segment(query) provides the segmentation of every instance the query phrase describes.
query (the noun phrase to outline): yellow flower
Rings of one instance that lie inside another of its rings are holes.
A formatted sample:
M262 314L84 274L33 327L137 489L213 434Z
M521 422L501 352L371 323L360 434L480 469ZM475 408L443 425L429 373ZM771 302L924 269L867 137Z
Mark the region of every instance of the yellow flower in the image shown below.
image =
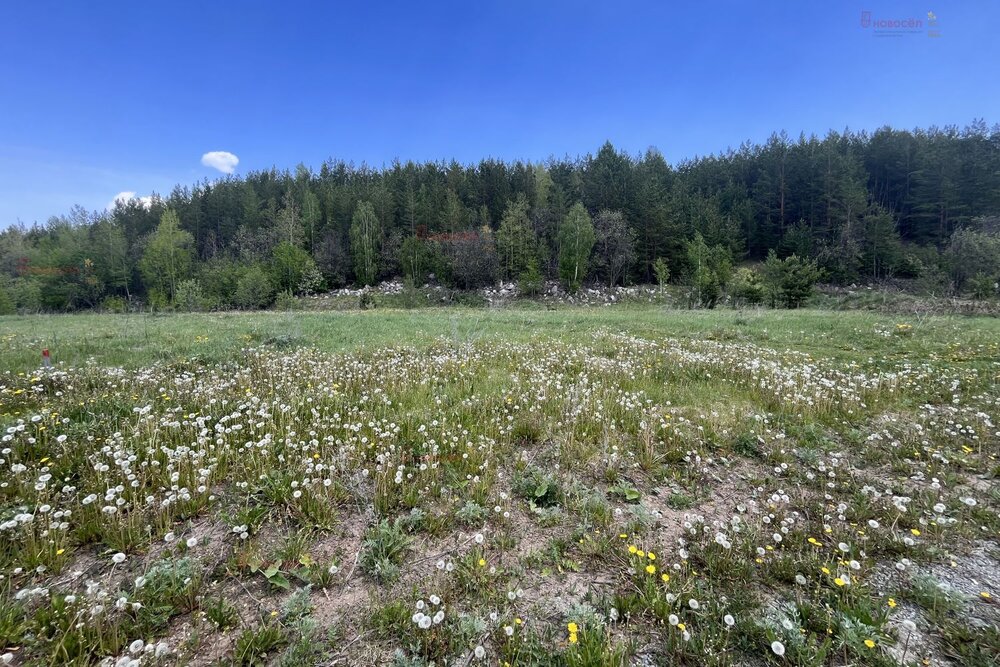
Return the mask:
M644 558L646 554L645 553L645 552L641 550L637 550L636 553L637 556L641 558Z
M623 533L622 533L618 535L620 539L627 539L627 534Z
M481 567L485 567L486 563L486 561L484 558L480 558L478 562L478 565Z
M646 572L650 574L654 574L656 572L656 568L654 565L650 564L651 565L646 566Z
M875 643L874 641L870 639L865 639L864 643L869 649L874 648L876 644Z
M572 634L574 634L578 632L578 625L574 622L570 622L567 626L568 631Z
M888 598L888 606L891 608L895 608L897 605L896 601L892 598Z
M515 618L515 624L518 625L522 624L523 623L522 619L518 617L519 618Z
M50 460L48 456L44 457L38 462L43 463L44 463Z
M821 543L813 537L809 537L807 541L811 544L815 546L821 546Z
M919 530L915 528L910 531L914 536L920 536L921 534L920 530Z
M825 566L821 568L821 571L825 574L829 575L830 574L830 570L826 567Z
M569 642L572 644L576 644L578 640L577 634L572 632L569 636Z
M648 552L647 555L648 559L651 560L655 560L656 558L655 554L652 552Z
M638 550L636 546L634 545L629 545L628 550L630 554L636 554Z
M687 630L686 629L686 625L682 622L680 623L678 623L677 628L681 631Z
M669 582L670 578L670 576L668 574L664 573L660 575L663 582Z
M56 555L62 555L65 551L65 549L63 548L61 548L56 551Z
M270 613L271 617L275 617L278 616L278 611L275 610Z
M834 583L839 587L843 587L846 583L842 578L838 577L834 579Z
M991 594L988 592L986 592L985 591L980 593L980 595L983 599L987 599L987 600L991 599Z

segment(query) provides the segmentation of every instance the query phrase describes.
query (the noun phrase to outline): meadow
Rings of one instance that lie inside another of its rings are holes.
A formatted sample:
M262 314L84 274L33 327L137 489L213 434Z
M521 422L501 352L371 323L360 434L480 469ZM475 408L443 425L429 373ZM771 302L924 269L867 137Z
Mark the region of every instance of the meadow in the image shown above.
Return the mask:
M20 665L596 665L996 665L1000 650L1000 319L983 317L901 316L814 310L690 311L628 305L584 308L435 308L408 310L0 317L0 663ZM52 368L41 367L43 348L51 351Z

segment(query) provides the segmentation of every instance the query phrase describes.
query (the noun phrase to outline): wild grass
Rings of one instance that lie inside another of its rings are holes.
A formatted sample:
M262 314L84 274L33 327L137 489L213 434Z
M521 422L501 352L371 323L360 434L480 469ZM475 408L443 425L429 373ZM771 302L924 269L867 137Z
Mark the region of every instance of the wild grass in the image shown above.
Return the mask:
M985 664L997 657L1000 421L1000 326L991 319L925 318L902 330L898 321L871 313L679 312L656 308L616 307L588 310L463 310L0 318L0 655L17 664L185 664L210 648L223 660L246 664L392 663L401 664L623 665L639 660L673 664L892 664L904 644L912 658ZM903 607L926 629L917 647L899 629ZM37 368L40 347L52 349L55 368Z

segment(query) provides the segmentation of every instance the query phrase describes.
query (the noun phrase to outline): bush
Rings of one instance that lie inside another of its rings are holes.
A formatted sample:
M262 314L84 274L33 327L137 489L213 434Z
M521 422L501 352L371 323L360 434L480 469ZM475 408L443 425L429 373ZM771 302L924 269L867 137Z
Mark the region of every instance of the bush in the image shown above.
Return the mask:
M128 310L128 304L124 297L113 295L105 298L101 304L101 311L119 314L124 313Z
M275 299L274 304L274 308L277 310L288 311L298 309L299 303L292 293L288 289L279 293Z
M11 282L9 286L9 297L13 301L15 309L19 312L37 312L42 310L42 299L40 282L36 279L30 278L18 278Z
M741 268L736 271L731 281L729 289L729 293L738 304L743 304L756 305L763 301L765 294L763 281L759 273L753 269L747 268Z
M780 260L772 248L764 265L763 276L763 283L773 308L779 303L788 308L797 308L812 295L813 288L823 274L814 261L804 260L796 255L792 255L784 260Z
M203 293L201 285L198 280L192 279L180 281L175 290L175 307L179 310L191 312L195 312L207 309L208 302Z
M243 309L259 309L267 307L273 302L274 292L271 281L267 273L258 265L253 265L238 280L233 300L236 306Z
M991 298L997 295L998 290L997 279L983 273L979 273L968 280L967 285L974 299L984 300Z

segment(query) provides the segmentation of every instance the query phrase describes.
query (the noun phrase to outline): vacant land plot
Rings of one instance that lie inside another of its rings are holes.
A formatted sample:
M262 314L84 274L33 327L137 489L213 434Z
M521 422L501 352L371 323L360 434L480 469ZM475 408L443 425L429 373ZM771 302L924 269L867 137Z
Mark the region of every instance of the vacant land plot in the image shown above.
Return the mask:
M12 664L250 664L315 665L934 664L995 665L1000 655L1000 322L994 319L930 318L909 322L860 313L791 312L709 313L614 307L585 310L461 310L0 318L0 655ZM39 368L43 347L52 350L53 368Z

